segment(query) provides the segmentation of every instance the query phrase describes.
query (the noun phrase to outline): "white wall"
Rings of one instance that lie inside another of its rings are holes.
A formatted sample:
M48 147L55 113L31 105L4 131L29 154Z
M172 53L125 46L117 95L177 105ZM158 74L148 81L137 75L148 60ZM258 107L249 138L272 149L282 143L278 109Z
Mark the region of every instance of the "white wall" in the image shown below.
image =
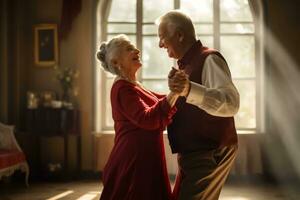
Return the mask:
M239 140L239 147L237 157L235 163L231 172L231 174L238 175L257 175L263 173L263 155L262 142L265 134L242 134L238 136ZM114 134L103 134L95 139L95 152L96 170L102 171L108 158L113 145ZM166 157L168 173L172 175L175 175L177 171L177 154L172 154L171 151L168 140L167 135L164 135L164 140Z

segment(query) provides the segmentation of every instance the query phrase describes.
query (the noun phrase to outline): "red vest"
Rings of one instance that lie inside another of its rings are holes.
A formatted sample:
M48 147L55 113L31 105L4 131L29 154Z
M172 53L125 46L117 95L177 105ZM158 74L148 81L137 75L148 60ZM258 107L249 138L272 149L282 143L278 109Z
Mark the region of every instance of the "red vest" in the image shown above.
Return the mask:
M176 114L174 115L172 123L168 127L168 135L171 148L173 153L186 153L203 150L208 150L222 147L235 144L237 143L237 136L233 117L219 117L211 115L198 107L185 102L185 98L181 97L177 102L176 105L178 109ZM216 54L225 60L221 54L215 50L202 46L201 42L197 41L190 49L182 59L178 61L179 68L183 69L188 74L191 81L197 83L202 84L202 80L201 80L204 61L209 54Z

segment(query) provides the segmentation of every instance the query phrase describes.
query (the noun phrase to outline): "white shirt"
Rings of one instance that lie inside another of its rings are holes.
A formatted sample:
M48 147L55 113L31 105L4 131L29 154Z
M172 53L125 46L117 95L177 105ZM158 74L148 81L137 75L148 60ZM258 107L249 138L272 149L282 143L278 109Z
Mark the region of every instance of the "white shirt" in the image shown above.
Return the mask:
M230 72L229 68L224 60L215 54L210 54L206 59L204 63L202 74L202 85L191 81L191 86L190 91L187 97L187 101L186 102L197 106L208 113L215 116L226 117L230 117L236 114L239 108L239 94L237 90L232 81Z

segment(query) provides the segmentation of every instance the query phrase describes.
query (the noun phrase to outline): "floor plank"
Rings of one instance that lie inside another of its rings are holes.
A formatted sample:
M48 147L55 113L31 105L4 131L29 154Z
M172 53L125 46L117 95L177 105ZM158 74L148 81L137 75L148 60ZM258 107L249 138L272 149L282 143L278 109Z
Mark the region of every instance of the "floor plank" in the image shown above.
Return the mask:
M0 200L70 200L94 200L99 199L100 194L102 189L102 185L100 181L88 181L84 181L62 182L57 183L51 182L38 182L29 184L31 185L27 189L24 185L2 184L0 190ZM297 191L297 188L288 187L288 186L283 187L279 187L269 183L261 182L257 182L255 183L251 182L245 183L227 183L224 188L221 194L220 200L300 200L300 192Z

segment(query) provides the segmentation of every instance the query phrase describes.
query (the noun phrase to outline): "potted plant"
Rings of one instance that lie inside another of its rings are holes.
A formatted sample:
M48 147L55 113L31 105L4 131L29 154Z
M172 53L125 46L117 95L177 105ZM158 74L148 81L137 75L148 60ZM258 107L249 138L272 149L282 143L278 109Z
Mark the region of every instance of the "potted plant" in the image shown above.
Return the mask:
M77 96L77 90L74 86L74 80L79 77L79 72L77 69L69 67L62 68L57 66L54 67L54 68L56 72L56 79L60 84L60 85L62 92L61 99L63 103L67 105L67 104L71 103L71 95Z

